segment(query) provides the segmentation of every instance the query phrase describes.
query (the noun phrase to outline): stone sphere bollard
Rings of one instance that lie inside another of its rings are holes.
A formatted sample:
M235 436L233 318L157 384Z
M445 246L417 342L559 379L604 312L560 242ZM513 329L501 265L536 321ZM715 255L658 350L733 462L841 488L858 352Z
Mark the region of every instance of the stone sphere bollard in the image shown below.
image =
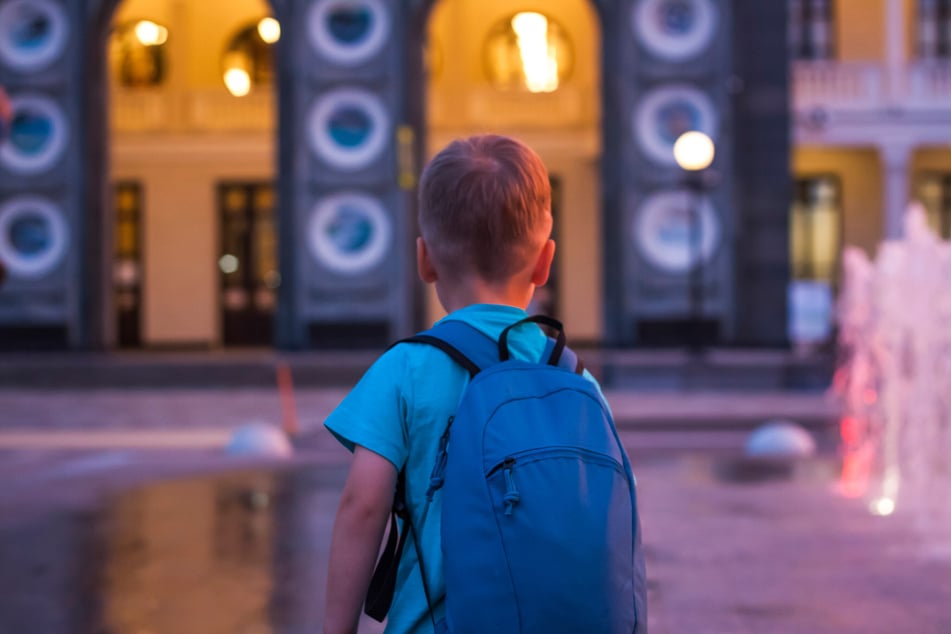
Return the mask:
M756 458L780 459L785 458L804 458L813 456L816 452L816 443L811 434L801 426L791 421L777 420L767 422L755 429L748 437L745 449L747 457Z
M284 458L292 455L293 449L286 434L280 428L264 423L249 423L241 426L235 430L225 448L225 452L231 456L279 457Z

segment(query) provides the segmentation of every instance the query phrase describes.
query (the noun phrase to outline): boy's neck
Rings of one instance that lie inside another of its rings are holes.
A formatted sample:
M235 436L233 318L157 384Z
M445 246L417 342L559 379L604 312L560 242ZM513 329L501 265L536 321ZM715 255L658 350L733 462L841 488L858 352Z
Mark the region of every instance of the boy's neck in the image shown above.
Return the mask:
M444 284L436 281L436 289L440 302L448 314L471 305L480 304L490 304L511 306L526 310L531 300L535 289L533 284L524 284L512 282L504 285L492 284L478 278L473 277L456 283Z

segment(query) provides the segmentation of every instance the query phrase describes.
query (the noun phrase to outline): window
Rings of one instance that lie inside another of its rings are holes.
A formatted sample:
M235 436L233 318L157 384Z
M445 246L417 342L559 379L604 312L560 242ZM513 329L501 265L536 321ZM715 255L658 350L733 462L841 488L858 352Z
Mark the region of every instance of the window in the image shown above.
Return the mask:
M951 173L933 173L924 175L919 181L917 189L917 198L926 209L928 224L937 235L945 239L951 239Z
M113 268L114 303L116 314L116 342L119 347L136 347L141 345L142 263L142 242L143 188L139 181L119 181L114 186L114 199L116 219Z
M835 28L832 0L789 0L789 34L792 59L803 60L822 60L834 58Z
M109 45L109 58L113 76L117 78L119 85L130 88L156 86L160 85L166 76L166 46L169 35L168 28L149 20L137 20L118 25L113 31Z
M917 35L919 56L924 59L951 59L951 0L918 0L918 26Z
M552 92L570 75L573 64L573 51L564 28L546 15L535 12L520 12L496 23L487 36L483 49L484 62L489 81L497 88L508 90L526 90L533 93Z
M820 281L835 285L837 278L842 226L841 195L841 186L838 178L830 174L797 178L794 185L794 199L791 217L791 253L793 278L798 281Z
M266 17L259 21L244 27L233 36L222 56L222 66L223 80L230 93L237 97L242 97L250 93L253 87L271 85L273 73L271 46L281 38L281 26L274 18Z

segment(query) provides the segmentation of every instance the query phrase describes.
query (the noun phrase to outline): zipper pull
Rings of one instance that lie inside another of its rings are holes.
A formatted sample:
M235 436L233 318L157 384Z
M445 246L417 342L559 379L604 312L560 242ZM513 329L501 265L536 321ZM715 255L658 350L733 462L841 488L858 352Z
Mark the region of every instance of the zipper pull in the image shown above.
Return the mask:
M511 516L515 505L519 504L520 496L515 484L513 472L516 460L511 457L507 457L503 464L503 470L506 486L506 492L503 499L505 506L504 511L504 515Z
M445 473L448 457L448 444L452 425L454 421L454 416L449 416L447 427L440 439L435 463L430 477L429 486L426 492L427 501L431 502L436 491L443 487L445 479Z

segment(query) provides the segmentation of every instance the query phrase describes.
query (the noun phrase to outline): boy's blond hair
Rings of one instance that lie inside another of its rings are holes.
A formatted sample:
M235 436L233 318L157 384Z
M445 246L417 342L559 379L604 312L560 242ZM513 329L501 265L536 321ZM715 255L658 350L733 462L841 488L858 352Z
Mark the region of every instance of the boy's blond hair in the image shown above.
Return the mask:
M551 231L551 189L546 168L538 155L528 147L515 139L498 135L482 135L454 141L435 156L425 169L421 178L419 198L419 222L422 235L432 256L448 276L457 278L473 273L489 282L504 282L526 268Z

